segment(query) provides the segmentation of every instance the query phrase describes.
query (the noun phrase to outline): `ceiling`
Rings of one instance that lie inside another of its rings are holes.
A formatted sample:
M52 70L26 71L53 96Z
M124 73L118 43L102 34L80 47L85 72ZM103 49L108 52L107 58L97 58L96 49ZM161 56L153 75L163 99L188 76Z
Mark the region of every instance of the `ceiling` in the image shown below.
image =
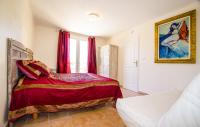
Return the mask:
M111 36L119 32L135 26L153 18L155 18L187 5L198 0L31 0L32 7L34 16L35 16L36 22L45 25L50 25L62 28L72 32L88 35L107 37ZM87 13L97 13L101 16L99 20L93 22L89 21Z

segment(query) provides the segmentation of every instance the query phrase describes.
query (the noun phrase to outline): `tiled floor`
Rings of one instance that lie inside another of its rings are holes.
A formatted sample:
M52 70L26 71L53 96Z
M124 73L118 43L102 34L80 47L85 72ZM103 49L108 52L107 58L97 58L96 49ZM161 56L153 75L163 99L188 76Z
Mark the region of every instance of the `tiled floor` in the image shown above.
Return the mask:
M39 118L35 120L31 119L31 117L27 117L23 119L18 120L15 124L15 127L125 127L125 126L121 119L118 115L116 111L113 107L106 106L106 107L97 108L95 109L93 108L85 110L79 110L71 112L66 112L50 113L46 113L40 114Z
M33 120L31 116L25 117L20 119L15 122L15 127L125 127L124 123L123 122L119 116L116 110L116 109L111 106L107 105L108 106L101 106L93 108L79 110L73 111L66 111L55 113L45 113L39 114L39 118L35 120ZM124 97L138 96L145 95L142 93L138 93L125 89L122 88L122 92Z

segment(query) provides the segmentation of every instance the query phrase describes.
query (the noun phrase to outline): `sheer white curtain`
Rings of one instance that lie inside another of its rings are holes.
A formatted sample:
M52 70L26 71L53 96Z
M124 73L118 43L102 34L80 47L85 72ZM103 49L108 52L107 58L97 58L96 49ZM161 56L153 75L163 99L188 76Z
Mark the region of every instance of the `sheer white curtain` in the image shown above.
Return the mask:
M71 38L73 39L70 39L70 58L71 72L74 73L86 73L88 69L87 68L88 51L88 45L87 41L83 40L75 39Z

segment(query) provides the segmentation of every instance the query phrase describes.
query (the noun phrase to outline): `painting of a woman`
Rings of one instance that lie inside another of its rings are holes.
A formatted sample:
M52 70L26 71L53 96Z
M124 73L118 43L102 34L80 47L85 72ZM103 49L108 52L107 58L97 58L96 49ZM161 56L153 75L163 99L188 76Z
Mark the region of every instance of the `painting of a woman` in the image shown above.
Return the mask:
M187 17L186 19L182 19L182 21L173 22L169 27L169 31L165 34L161 34L164 33L166 29L161 28L163 27L167 27L166 25L164 26L160 26L160 30L161 32L159 40L160 44L160 52L159 57L162 58L172 58L170 59L177 58L188 58L189 54L189 33L188 29L189 25L189 20Z

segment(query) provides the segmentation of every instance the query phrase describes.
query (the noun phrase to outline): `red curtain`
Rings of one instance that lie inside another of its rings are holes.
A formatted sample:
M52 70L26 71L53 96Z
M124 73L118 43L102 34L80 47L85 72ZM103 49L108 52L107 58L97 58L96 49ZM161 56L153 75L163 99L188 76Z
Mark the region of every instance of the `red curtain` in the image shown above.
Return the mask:
M88 73L92 73L97 74L97 70L96 57L96 48L95 41L95 37L88 37Z
M70 64L70 33L65 31L60 30L59 33L58 44L57 59L57 73L71 73Z

